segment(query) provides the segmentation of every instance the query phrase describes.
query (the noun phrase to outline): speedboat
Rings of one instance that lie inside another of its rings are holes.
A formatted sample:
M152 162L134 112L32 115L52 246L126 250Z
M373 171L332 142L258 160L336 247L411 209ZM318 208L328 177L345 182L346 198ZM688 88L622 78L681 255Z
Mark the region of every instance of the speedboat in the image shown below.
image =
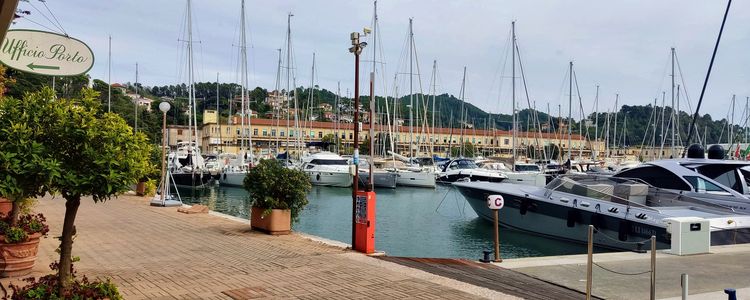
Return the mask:
M502 226L521 231L544 236L583 243L587 241L588 225L595 225L594 244L601 247L635 251L640 243L656 235L657 249L669 248L671 241L667 229L670 218L685 217L702 218L710 223L710 245L723 245L750 242L750 216L738 214L725 207L675 193L670 193L640 182L610 176L590 175L562 175L543 187L502 183L478 182L457 182L453 184L480 217L489 221L493 221L493 211L488 208L487 200L490 195L501 195L504 199L504 207L499 210L499 221Z
M738 213L750 214L750 161L725 160L723 149L716 144L709 149L709 158L704 157L702 148L698 150L694 144L688 151L688 158L659 160L648 162L636 167L619 172L614 177L639 180L662 190L677 193L708 202L729 207Z
M351 187L354 178L350 172L350 165L346 159L334 153L325 151L307 155L302 158L301 170L309 176L310 182L314 185L342 187Z
M218 160L221 165L221 174L219 174L219 184L225 186L241 187L244 186L244 180L251 166L252 157L248 156L246 153L238 156L238 155L229 153L219 154Z
M437 181L441 183L451 183L459 181L475 181L500 182L508 178L502 173L491 170L479 168L474 160L463 158L454 159L447 163L439 174Z

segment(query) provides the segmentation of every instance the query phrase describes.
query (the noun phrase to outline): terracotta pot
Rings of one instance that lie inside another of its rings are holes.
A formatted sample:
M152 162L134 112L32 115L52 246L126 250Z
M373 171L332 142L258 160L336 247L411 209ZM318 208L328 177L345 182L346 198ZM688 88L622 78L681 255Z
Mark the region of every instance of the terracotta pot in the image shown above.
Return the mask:
M251 228L259 230L274 235L283 235L291 233L291 210L273 209L271 211L267 216L262 216L265 209L253 206L251 212Z
M138 182L136 188L136 195L140 196L144 196L145 194L145 187L146 183L144 182Z
M40 233L36 233L29 236L28 240L25 242L13 244L4 243L5 237L0 235L0 277L12 277L25 275L31 272L37 257L38 247L41 235Z
M0 215L3 216L8 216L12 210L12 203L9 199L2 197L0 197Z

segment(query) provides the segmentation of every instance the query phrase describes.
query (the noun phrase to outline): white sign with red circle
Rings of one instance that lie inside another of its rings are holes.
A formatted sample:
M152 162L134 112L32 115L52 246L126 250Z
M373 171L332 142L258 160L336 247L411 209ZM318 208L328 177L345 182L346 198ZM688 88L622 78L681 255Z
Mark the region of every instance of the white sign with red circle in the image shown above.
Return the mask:
M491 195L487 197L487 202L489 209L498 210L503 208L504 204L504 198L500 195Z

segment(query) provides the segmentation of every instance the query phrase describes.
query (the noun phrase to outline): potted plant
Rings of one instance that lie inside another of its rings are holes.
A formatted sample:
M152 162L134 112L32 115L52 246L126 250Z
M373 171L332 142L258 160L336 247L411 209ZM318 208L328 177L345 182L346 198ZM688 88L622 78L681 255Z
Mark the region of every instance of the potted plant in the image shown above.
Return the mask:
M5 277L10 277L28 274L33 267L37 256L39 241L42 236L46 236L49 230L45 217L41 214L32 215L26 214L19 217L14 226L9 216L0 221L0 276Z
M71 277L70 288L62 293L58 290L59 278L56 273L43 276L38 279L32 277L24 279L27 284L26 286L21 286L10 283L10 287L12 291L12 295L3 299L16 299L20 300L25 299L97 299L120 300L122 298L117 287L110 279L102 280L100 279L90 280L84 275L80 280L76 276L76 272L73 271ZM57 271L60 266L56 261L49 266L53 271Z
M244 187L249 193L252 207L251 214L251 225L253 229L257 229L274 235L287 234L291 231L291 222L298 219L299 213L308 204L307 194L311 189L311 185L305 173L299 170L286 168L278 160L262 160L259 164L250 170L244 180Z

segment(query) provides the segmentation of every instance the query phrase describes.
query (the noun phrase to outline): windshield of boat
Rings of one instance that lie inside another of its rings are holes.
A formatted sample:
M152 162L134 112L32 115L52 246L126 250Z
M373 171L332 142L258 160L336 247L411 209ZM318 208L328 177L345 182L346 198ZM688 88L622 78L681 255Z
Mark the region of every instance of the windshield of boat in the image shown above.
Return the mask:
M452 170L457 169L474 169L478 168L474 161L470 160L457 160L452 162L451 162L448 168Z
M637 179L598 175L567 175L556 178L546 186L547 190L545 196L550 197L550 192L555 191L571 194L585 198L590 198L643 208L683 206L709 208L713 210L721 210L727 212L734 212L730 208L705 200L691 197L682 193L657 188L644 181Z
M313 159L310 163L310 164L321 165L348 165L348 164L347 160L341 159Z
M743 165L733 164L708 164L696 168L697 172L719 183L740 193L745 193L737 170L744 166Z

